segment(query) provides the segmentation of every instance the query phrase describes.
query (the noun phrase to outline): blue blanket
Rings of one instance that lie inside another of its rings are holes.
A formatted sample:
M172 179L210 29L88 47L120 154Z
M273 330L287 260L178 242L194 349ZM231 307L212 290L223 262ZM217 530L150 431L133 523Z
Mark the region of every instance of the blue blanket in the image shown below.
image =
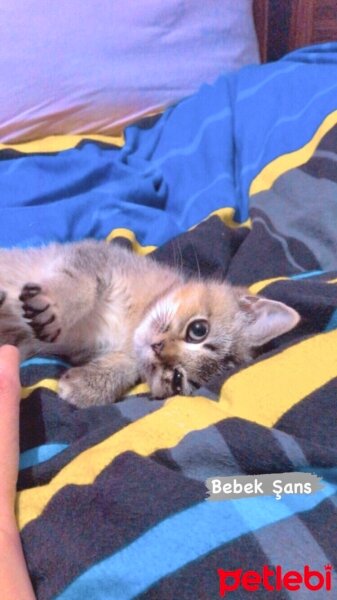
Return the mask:
M125 131L125 144L120 148L106 140L98 142L82 139L66 150L49 152L43 142L29 147L2 147L0 153L1 197L0 244L22 246L93 237L131 244L136 252L154 252L156 259L173 264L178 252L183 267L192 272L197 267L294 306L303 315L299 328L268 346L250 367L239 370L225 380L212 382L192 398L174 397L165 402L151 401L143 389L134 390L126 399L115 405L78 410L57 398L57 379L67 366L61 359L33 358L22 365L21 463L18 500L18 516L24 548L37 597L46 600L159 598L212 599L221 593L221 570L244 573L249 569L261 574L265 566L304 573L306 565L323 575L312 580L326 595L328 574L336 587L337 553L332 533L337 527L336 503L337 259L337 175L337 43L296 51L278 62L226 75L158 117L146 120ZM314 471L323 478L323 489L309 495L291 493L277 500L273 496L208 502L205 484L207 477L290 472ZM235 598L246 598L244 586L234 578L226 580ZM273 598L288 598L285 585L275 590ZM257 598L268 595L261 579Z
M38 154L24 154L17 150L4 148L0 154L1 199L0 242L1 246L22 245L37 245L51 240L64 241L92 237L105 238L117 227L133 231L142 246L158 245L193 226L212 213L228 206L227 219L242 222L249 217L249 190L252 182L262 168L279 156L294 151L307 143L326 117L336 109L336 48L333 44L295 52L279 62L257 67L248 67L235 74L221 76L212 86L206 85L196 94L170 109L163 116L126 129L124 148L83 140L73 148L59 153L43 154L43 144L38 145Z

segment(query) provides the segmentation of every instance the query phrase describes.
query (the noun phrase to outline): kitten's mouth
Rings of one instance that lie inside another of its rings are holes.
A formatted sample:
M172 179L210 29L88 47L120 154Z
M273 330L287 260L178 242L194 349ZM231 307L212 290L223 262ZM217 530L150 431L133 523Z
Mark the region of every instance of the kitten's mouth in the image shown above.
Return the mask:
M183 367L179 364L175 365L166 360L162 352L164 345L159 337L151 336L151 340L138 336L135 341L135 349L142 375L147 382L151 390L152 397L156 399L162 399L177 395L190 395L202 385L193 379L191 379Z
M179 369L175 368L173 372L172 385L172 390L174 394L181 394L183 390L183 375L181 371Z
M183 368L179 366L172 369L152 364L153 365L148 366L146 373L146 379L151 390L152 399L164 399L172 396L183 395L190 395L202 385L189 378Z
M184 385L186 385L184 381L184 374L176 367L173 372L172 385L172 392L177 395L184 393ZM189 387L189 394L199 388L200 384L190 379L187 379L187 383Z

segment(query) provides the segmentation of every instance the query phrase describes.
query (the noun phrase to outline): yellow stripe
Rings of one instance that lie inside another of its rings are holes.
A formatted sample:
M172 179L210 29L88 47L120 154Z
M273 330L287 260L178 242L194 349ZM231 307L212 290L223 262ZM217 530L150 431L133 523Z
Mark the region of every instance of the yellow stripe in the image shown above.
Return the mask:
M223 223L227 226L235 229L241 227L251 228L251 218L247 219L245 222L239 223L234 220L235 209L231 207L224 207L219 209L218 209L209 214L206 218L202 220L202 222L206 221L213 216L218 216ZM198 224L190 228L190 230L194 229Z
M22 153L27 153L31 154L38 153L52 153L70 149L75 147L84 140L91 140L121 147L124 143L124 138L122 135L118 136L110 136L89 134L87 135L63 135L51 136L33 141L16 144L0 144L0 150L12 149Z
M269 285L277 281L288 280L288 278L282 276L263 280L262 280L255 283L250 286L249 287L250 292L254 294L257 294L263 289Z
M18 494L18 518L21 529L33 519L38 517L54 495L67 484L83 485L92 483L102 470L119 454L131 450L143 456L147 456L160 448L171 448L178 444L189 432L205 428L227 417L239 417L253 421L266 426L271 426L288 410L306 396L337 375L337 329L305 340L281 353L254 365L231 377L222 387L220 401L216 403L203 397L176 397L168 400L162 408L131 424L102 442L79 455L65 467L47 484L36 489L28 489Z
M134 251L142 255L146 255L154 251L158 247L154 245L142 246L136 237L136 236L132 230L125 228L116 228L111 231L106 238L106 241L109 242L114 239L120 237L124 238L130 241ZM225 207L214 211L200 222L203 222L209 219L213 216L218 216L225 225L232 228L244 227L251 228L251 221L249 219L242 223L237 223L234 219L235 210L229 207ZM189 228L188 231L191 231L197 227L199 223Z
M43 379L34 384L30 386L24 387L21 388L21 399L25 399L29 397L31 393L32 393L37 389L41 388L45 388L57 393L58 389L58 380L54 379ZM135 386L129 391L127 395L134 395L148 393L149 391L149 387L146 383L142 383Z
M265 426L272 427L279 418L302 399L337 376L337 329L330 332L317 335L289 348L282 352L252 366L231 377L222 387L220 398L220 406L224 412L231 412L233 416L253 421Z
M22 387L21 390L21 399L25 399L35 390L39 388L45 388L50 390L54 392L57 392L58 385L58 381L54 379L44 379L31 386L27 387Z
M142 383L133 387L127 394L129 397L129 395L133 395L149 393L150 390L148 385L146 383Z
M122 147L125 143L124 134L116 135L90 134L72 135L53 135L48 137L27 142L16 143L0 144L0 150L5 149L13 149L25 153L46 153L62 151L75 147L82 141L88 139ZM143 118L151 118L162 113L164 111L159 109L143 115Z
M93 483L95 479L102 471L115 457L128 450L133 451L143 456L147 456L156 450L175 446L190 431L199 430L219 421L226 416L213 401L200 397L176 397L167 401L163 408L140 419L119 431L99 444L82 453L66 466L47 484L20 492L17 498L18 521L20 528L39 516L53 496L67 484L86 485Z
M277 277L263 280L256 282L250 286L249 285L249 289L253 294L257 294L263 289L269 285L273 284L275 282L284 280L287 281L292 281L292 279L288 277L282 276ZM324 283L333 284L337 283L337 278L329 280L325 281L320 280L320 283ZM298 280L294 280L295 282Z
M301 148L293 152L282 155L272 161L267 165L262 170L253 180L250 186L249 195L252 196L263 191L269 190L280 176L290 170L296 168L305 163L310 159L319 144L328 131L329 131L337 124L337 110L328 115L321 124L310 141Z
M138 241L133 231L125 228L117 228L112 230L110 234L107 236L106 241L110 242L112 240L119 237L125 238L131 242L133 250L139 254L145 255L155 250L157 246L142 246Z

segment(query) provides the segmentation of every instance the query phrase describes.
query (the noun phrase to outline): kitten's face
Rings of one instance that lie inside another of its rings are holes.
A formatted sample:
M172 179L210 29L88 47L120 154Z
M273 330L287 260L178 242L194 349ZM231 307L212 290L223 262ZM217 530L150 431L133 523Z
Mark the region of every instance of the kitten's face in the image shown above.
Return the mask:
M299 320L298 313L283 304L247 295L247 291L235 289L223 283L209 282L189 282L174 290L159 300L148 312L135 332L134 345L140 369L150 387L154 397L163 398L177 394L188 395L206 383L214 375L249 361L253 348L292 328ZM256 337L257 322L262 318L255 314L263 312L261 325ZM266 302L270 328L274 331L266 331ZM255 340L260 335L262 342ZM274 313L272 318L269 313Z

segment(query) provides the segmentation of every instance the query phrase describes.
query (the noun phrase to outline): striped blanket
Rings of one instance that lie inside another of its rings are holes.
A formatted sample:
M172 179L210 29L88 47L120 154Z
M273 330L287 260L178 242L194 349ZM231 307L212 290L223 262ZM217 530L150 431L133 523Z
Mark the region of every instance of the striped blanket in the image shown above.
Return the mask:
M50 240L74 240L90 236L128 245L140 253L152 252L157 260L220 277L293 306L303 317L298 328L265 346L252 365L232 373L226 380L215 379L192 397L174 397L164 401L150 400L144 387L136 388L118 404L79 410L57 398L57 380L68 365L62 358L35 357L22 364L21 451L17 513L30 574L39 600L113 599L213 599L221 596L245 599L247 590L235 578L249 570L260 574L266 568L303 573L305 569L330 574L332 590L337 589L337 550L333 533L337 531L337 330L337 99L337 43L297 51L279 62L226 75L158 117L127 129L123 146L107 138L55 138L17 147L0 147L1 195L0 245L37 245ZM278 500L271 495L210 502L204 481L209 477L289 473L317 473L322 479L322 489L312 494L288 493ZM291 598L294 591L272 578L273 595L255 575L256 597ZM320 586L322 574L308 582L316 587L315 598L336 597ZM221 589L221 570L234 573L227 583L232 592ZM315 597L302 581L298 598Z

